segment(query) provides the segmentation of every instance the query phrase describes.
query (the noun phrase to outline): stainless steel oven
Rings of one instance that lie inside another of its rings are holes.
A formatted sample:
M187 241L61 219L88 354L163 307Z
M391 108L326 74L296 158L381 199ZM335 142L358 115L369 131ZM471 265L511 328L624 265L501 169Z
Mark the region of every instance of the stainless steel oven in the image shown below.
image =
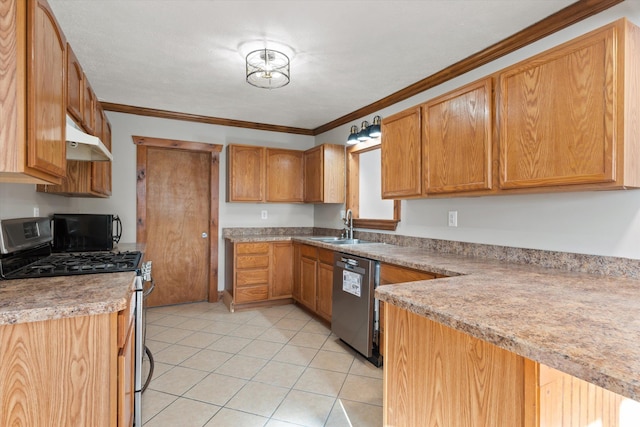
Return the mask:
M379 353L378 341L379 325L378 302L374 297L374 291L379 283L379 275L380 267L377 261L342 253L334 253L334 269L332 303L332 331L346 343L364 356L377 367L381 366L382 358Z

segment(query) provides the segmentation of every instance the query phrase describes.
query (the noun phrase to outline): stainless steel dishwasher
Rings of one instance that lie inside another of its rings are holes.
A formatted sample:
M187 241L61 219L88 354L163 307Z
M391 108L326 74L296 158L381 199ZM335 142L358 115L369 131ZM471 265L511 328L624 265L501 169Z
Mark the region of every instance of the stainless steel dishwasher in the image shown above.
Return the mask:
M342 253L335 253L332 301L332 331L346 343L364 356L376 366L381 366L382 358L379 353L378 342L379 321L378 312L378 303L374 296L374 289L378 286L380 266L377 261Z

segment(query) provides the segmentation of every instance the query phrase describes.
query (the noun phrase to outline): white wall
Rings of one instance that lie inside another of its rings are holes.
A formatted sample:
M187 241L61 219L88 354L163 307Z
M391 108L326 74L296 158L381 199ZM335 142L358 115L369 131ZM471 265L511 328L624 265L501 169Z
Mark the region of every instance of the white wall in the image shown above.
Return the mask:
M78 200L44 193L39 193L35 191L36 186L32 184L18 184L0 183L0 219L23 217L32 217L34 212L34 208L38 208L40 216L47 216L55 212L60 213L78 213Z
M397 230L398 234L451 240L624 257L640 259L640 190L606 192L577 192L573 193L422 200L402 201L402 218ZM413 106L499 70L507 66L625 16L631 21L640 25L640 1L628 0L619 5L469 73L378 112L383 117ZM317 206L315 214L315 226L340 228L340 206ZM343 143L348 135L350 126L365 119L370 121L375 113L316 137L318 142ZM447 227L447 213L450 209L458 212L458 228Z

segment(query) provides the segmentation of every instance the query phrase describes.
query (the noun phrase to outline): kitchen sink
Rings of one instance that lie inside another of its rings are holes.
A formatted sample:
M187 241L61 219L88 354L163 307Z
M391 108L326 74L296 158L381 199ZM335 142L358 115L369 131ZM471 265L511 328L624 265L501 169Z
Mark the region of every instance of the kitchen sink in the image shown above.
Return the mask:
M337 244L341 245L346 244L356 244L375 243L373 242L367 241L359 239L350 239L335 237L319 237L310 239L326 243Z

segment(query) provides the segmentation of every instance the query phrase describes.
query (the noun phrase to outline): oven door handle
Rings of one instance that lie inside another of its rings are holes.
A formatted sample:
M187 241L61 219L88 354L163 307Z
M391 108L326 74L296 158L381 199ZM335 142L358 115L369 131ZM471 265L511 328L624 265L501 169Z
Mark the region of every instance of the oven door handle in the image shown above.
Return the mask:
M151 280L144 283L150 283L150 286L146 289L144 289L143 293L143 297L147 297L148 295L152 293L155 287L155 282L152 277Z

